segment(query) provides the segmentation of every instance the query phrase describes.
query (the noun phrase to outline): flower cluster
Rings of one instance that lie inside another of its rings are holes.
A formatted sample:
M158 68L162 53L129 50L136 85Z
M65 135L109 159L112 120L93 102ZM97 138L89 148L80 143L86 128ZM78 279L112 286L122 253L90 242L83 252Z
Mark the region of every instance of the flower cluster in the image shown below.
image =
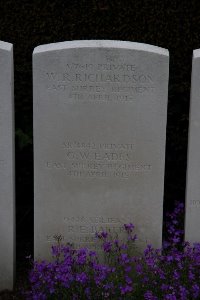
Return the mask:
M184 209L183 205L179 204L173 213L168 215L167 230L168 234L168 238L162 249L154 249L151 245L147 245L142 255L135 255L135 241L138 239L134 232L134 224L124 224L124 229L127 235L127 242L115 239L107 232L103 231L96 234L97 238L101 243L102 250L98 253L85 248L79 249L75 249L70 245L63 245L60 243L52 248L53 261L49 262L45 261L35 262L33 268L30 273L30 288L25 294L25 299L41 300L54 299L115 299L176 300L200 299L200 244L195 244L191 246L187 243L181 242L183 233L179 226L179 218L183 215Z

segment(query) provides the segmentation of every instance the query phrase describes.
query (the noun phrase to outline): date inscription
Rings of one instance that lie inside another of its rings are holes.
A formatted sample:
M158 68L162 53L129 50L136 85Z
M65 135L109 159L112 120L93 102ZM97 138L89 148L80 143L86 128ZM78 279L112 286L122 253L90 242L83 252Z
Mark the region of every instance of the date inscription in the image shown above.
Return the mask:
M148 173L152 171L152 167L151 163L147 162L140 162L136 161L135 154L135 147L134 143L98 143L91 141L86 142L82 141L64 141L61 146L62 152L62 157L65 159L54 161L56 160L49 160L44 162L44 165L47 170L54 170L61 171L65 172L66 176L77 178L100 178L104 179L109 178L116 178L127 179L136 174L144 173Z

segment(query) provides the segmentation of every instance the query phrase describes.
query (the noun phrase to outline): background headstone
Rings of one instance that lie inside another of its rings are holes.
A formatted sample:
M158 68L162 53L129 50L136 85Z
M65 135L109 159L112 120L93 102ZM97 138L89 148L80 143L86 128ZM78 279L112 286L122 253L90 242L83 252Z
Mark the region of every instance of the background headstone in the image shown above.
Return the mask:
M14 119L13 88L13 48L12 44L3 42L0 41L0 290L13 288L13 280L15 264L15 223L14 176L14 129L13 127Z
M200 223L200 50L194 50L193 55L192 71L191 90L190 110L189 125L188 153L187 179L186 192L186 208L185 231L185 240L192 242L200 242L200 233L199 229Z
M35 49L33 56L34 100L34 193L35 209L34 213L35 245L35 258L47 257L48 253L56 235L61 235L65 242L73 242L77 247L86 246L96 250L94 236L96 231L109 228L113 233L120 235L124 223L133 222L136 226L136 231L139 237L137 245L140 249L145 247L150 242L156 247L160 247L162 239L162 223L166 123L168 84L168 51L154 46L129 42L113 41L74 41L40 46Z

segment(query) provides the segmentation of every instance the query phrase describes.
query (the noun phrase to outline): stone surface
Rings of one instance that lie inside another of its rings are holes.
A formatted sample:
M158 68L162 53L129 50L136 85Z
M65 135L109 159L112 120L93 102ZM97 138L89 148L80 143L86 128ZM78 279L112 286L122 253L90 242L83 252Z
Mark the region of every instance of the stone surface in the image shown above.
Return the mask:
M13 288L13 284L15 253L15 217L14 184L14 130L13 126L14 114L13 110L14 106L13 101L13 48L11 44L0 41L0 242L0 290Z
M192 73L191 88L190 112L189 123L189 127L188 158L187 173L186 196L186 208L185 231L185 240L192 242L200 242L200 233L199 229L200 223L200 50L194 50L193 55Z
M35 246L35 258L48 257L50 246L55 240L55 235L62 236L64 242L73 242L76 247L87 246L94 250L99 248L94 237L96 231L109 228L112 233L121 236L123 224L130 222L135 224L139 239L137 243L138 250L142 249L149 241L156 247L161 246L162 236L163 194L168 83L168 51L154 46L129 42L113 41L73 41L40 46L35 49L33 56L34 98L34 156Z

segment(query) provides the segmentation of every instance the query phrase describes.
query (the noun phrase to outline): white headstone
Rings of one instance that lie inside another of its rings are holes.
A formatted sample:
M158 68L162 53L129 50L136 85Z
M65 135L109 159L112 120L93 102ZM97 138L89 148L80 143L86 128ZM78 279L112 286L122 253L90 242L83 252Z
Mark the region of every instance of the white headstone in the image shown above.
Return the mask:
M137 244L139 248L145 247L146 243L152 242L155 247L161 246L162 234L163 194L168 81L168 51L158 47L130 42L114 41L72 41L40 46L36 48L33 55L34 87L34 178L35 186L34 190L35 198L35 258L46 257L55 235L61 235L65 242L72 242L77 247L86 246L96 250L95 237L95 232L110 228L111 232L120 234L124 223L134 222L139 238Z
M13 282L15 259L15 216L14 186L14 129L13 127L14 119L13 88L13 48L12 44L6 43L0 41L0 290L13 288Z
M193 55L192 73L191 88L190 112L189 123L189 131L188 154L187 178L186 193L186 208L185 231L185 240L191 242L200 242L200 232L199 228L200 224L200 50L194 50Z

